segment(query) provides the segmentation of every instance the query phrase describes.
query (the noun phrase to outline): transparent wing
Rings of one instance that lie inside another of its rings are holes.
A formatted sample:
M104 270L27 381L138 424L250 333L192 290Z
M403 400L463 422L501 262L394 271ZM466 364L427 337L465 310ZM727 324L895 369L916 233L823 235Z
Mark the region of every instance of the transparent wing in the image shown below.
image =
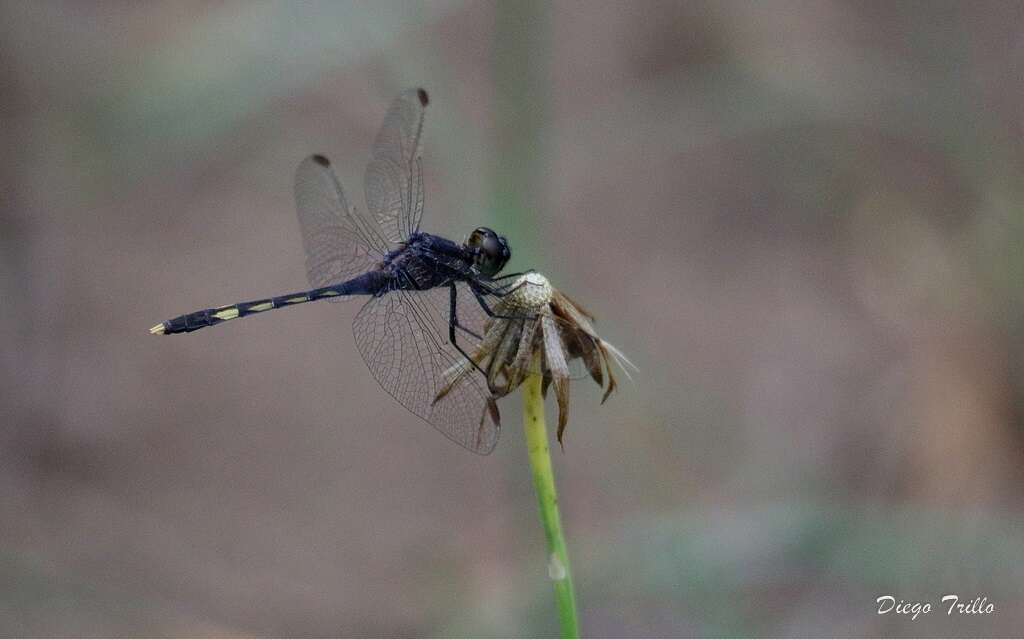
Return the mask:
M320 155L312 155L303 160L296 171L294 189L298 216L307 258L306 263L309 282L315 288L342 282L372 268L388 250L387 242L375 224L350 208L341 185L326 158Z
M353 328L358 349L374 377L383 388L406 408L432 425L453 441L478 454L488 454L496 445L500 431L496 406L481 376L472 369L472 365L451 345L448 336L448 287L426 291L395 290L367 302L354 319Z
M373 146L372 157L365 174L364 187L369 210L383 231L383 236L391 242L401 242L418 230L424 205L421 154L421 137L425 108L428 103L427 93L422 89L409 89L399 95L391 105Z

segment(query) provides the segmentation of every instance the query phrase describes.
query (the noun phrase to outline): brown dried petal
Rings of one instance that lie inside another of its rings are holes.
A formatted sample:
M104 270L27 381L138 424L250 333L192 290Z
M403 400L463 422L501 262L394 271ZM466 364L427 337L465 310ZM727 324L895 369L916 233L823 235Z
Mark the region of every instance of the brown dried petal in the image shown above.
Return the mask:
M556 314L562 317L571 324L577 326L584 332L592 336L596 337L596 332L591 323L592 317L585 311L569 298L560 292L555 291L551 305L552 308Z
M528 321L522 320L516 320L524 324L518 350L511 364L511 368L515 371L516 383L521 383L524 378L530 373L534 358L536 340L535 338L539 323L535 320Z
M495 399L493 397L487 399L486 409L495 425L500 427L500 413ZM483 423L483 420L481 420L481 427Z
M507 395L518 385L510 374L508 364L514 356L520 342L521 326L514 322L502 320L503 333L499 342L493 350L487 372L488 386L492 393L499 396Z
M540 317L543 331L545 362L547 368L555 379L556 385L560 379L569 379L569 370L564 351L561 337L557 323L550 315L545 314Z
M561 306L570 306L580 315L592 322L596 319L591 312L566 294L560 291L553 289L553 302Z
M617 381L614 375L610 357L604 346L604 342L599 340L598 345L608 378L608 386L602 398L601 403L603 404L608 398L617 388Z
M603 365L600 349L600 344L595 340L586 340L589 345L587 348L582 349L581 355L588 372L599 388L604 386L602 369Z
M564 451L563 434L567 425L569 417L569 389L570 383L567 378L559 378L555 377L554 381L556 396L559 412L557 434L557 440Z
M549 386L552 382L552 377L549 371L545 371L542 381L542 397L546 399Z

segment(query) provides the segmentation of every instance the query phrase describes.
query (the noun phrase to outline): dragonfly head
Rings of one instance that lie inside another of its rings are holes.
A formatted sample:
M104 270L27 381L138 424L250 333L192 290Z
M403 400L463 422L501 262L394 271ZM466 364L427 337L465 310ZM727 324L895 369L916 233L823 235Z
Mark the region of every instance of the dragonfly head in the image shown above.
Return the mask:
M492 277L502 270L512 255L506 238L498 235L492 229L485 227L479 227L470 234L465 245L472 255L474 267L482 274L488 277Z

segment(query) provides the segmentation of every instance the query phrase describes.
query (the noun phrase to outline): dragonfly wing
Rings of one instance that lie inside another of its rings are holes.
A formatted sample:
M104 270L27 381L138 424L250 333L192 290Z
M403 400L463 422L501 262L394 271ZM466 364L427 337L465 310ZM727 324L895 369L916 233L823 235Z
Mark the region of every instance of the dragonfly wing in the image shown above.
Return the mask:
M306 263L309 282L315 288L342 282L373 268L386 252L388 245L381 232L374 223L350 208L343 189L326 157L312 154L301 162L296 172L294 189L298 216L307 258Z
M365 175L364 186L369 210L383 231L384 237L391 242L401 242L419 229L424 204L421 153L421 140L425 109L428 103L427 93L422 89L411 89L405 91L394 100L373 145L372 158Z
M482 377L451 344L448 337L448 316L441 298L450 295L445 287L428 291L395 290L369 300L354 319L353 328L358 349L374 377L383 388L407 409L432 425L450 439L477 454L489 454L496 445L500 431L495 404Z

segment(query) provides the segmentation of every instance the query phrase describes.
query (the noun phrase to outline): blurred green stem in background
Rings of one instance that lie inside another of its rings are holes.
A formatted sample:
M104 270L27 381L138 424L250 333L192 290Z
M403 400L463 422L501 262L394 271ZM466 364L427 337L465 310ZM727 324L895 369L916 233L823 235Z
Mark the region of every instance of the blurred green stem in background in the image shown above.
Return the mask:
M524 0L520 2L497 3L496 8L493 57L496 135L490 182L489 201L496 224L505 230L522 264L532 266L540 250L534 221L542 191L543 168L542 132L546 102L547 77L544 63L549 53L549 5L539 0ZM565 542L562 532L547 437L540 375L530 375L521 386L524 404L523 418L530 465L548 545L549 570L554 586L563 639L576 639L579 635L574 593Z
M496 225L505 230L521 264L533 266L541 250L534 221L541 206L546 156L542 148L548 85L545 61L549 54L549 5L539 0L524 0L519 2L504 2L496 4L495 31L492 58L495 97L494 112L495 122L494 155L491 162L489 203Z
M549 559L548 568L554 587L561 627L562 639L578 639L578 622L572 578L558 508L558 502L548 443L544 411L544 400L541 387L542 379L539 374L531 374L520 387L523 398L523 421L533 481L537 495L541 518L545 530Z

